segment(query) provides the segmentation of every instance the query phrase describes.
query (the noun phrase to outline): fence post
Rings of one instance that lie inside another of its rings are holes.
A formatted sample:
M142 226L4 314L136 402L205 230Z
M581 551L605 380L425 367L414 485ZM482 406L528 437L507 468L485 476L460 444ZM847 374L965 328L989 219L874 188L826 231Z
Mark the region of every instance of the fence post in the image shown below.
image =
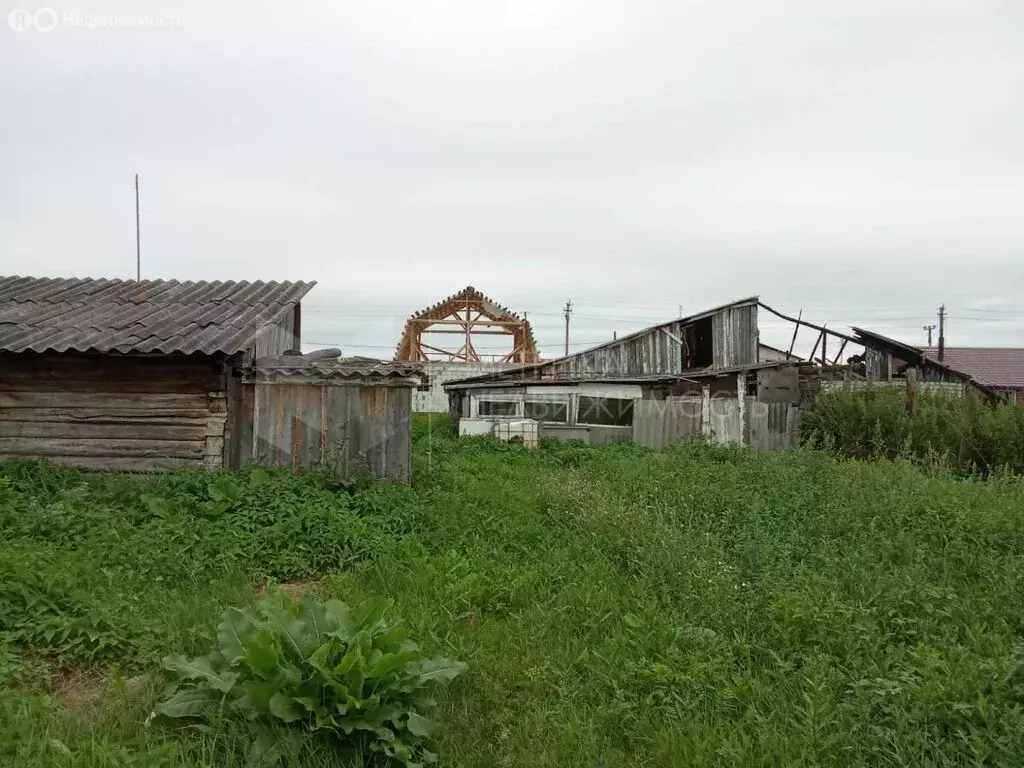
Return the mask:
M916 369L910 368L905 371L907 394L907 407L909 415L911 419L916 419L918 411L918 391L916 375Z

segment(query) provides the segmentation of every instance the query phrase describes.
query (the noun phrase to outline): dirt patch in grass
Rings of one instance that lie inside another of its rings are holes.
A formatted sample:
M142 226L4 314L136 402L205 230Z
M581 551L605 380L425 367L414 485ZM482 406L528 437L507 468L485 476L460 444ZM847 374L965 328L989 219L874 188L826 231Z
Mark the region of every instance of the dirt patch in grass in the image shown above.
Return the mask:
M63 709L81 714L87 714L96 711L104 696L108 681L107 676L102 669L85 667L81 668L69 667L55 670L52 681L52 691L57 704Z
M104 710L103 703L111 698L126 699L136 699L144 695L151 681L148 675L138 675L115 682L105 669L97 667L67 667L61 666L52 670L49 688L58 706L67 712L90 717L96 716Z
M314 581L295 580L284 582L278 585L292 600L298 601L313 590L318 583ZM260 596L266 589L266 582L257 582L252 585L254 596Z

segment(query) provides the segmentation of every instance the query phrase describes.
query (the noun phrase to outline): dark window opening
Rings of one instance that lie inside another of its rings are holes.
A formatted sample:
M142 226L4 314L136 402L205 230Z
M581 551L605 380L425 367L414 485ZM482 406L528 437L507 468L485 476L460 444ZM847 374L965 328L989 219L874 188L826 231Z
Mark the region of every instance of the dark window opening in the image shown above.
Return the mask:
M583 424L617 426L631 426L633 422L633 400L616 398L599 398L580 396L577 414L577 423Z
M481 416L515 416L517 412L517 403L514 401L499 401L483 400L478 402L478 414Z
M526 402L524 406L524 414L526 418L544 422L553 422L566 423L568 420L568 404L564 402L558 402L543 401L539 402Z
M714 361L713 350L713 332L712 317L709 316L690 324L684 329L685 347L683 354L683 370L705 368L712 365Z

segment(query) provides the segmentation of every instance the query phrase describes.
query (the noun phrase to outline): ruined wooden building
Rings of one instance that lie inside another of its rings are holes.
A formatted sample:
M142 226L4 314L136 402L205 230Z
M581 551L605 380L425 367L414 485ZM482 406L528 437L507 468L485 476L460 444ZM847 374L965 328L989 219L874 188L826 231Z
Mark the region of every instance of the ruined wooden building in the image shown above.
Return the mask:
M364 361L310 360L301 356L301 299L316 285L311 282L199 282L1 277L0 282L0 459L48 459L62 465L92 470L145 472L174 468L235 468L253 461L301 470L322 466L342 474L371 474L408 479L411 458L409 398L418 381L410 372Z
M797 443L801 410L811 406L823 386L882 381L904 373L882 364L892 356L891 341L863 331L850 335L780 312L753 296L683 318L671 320L558 359L488 375L446 382L450 410L464 434L491 433L498 421L538 422L539 435L598 443L629 440L655 448L697 436L717 442L745 444L764 449L787 447ZM760 341L759 318L762 312L791 324L794 332L788 350L768 347ZM800 330L805 331L800 345L814 341L809 353L795 354ZM932 370L939 370L920 354L910 362ZM977 383L950 370L944 373L973 388Z

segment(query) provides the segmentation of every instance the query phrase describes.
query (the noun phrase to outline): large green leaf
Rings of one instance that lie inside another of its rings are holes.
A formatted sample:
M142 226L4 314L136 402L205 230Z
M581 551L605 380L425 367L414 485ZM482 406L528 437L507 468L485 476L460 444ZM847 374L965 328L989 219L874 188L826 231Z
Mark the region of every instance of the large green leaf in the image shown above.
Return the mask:
M386 652L391 650L391 646L402 643L409 637L409 631L404 627L393 627L373 638L373 645L377 648L384 650Z
M188 661L183 655L167 656L164 660L164 666L185 679L200 681L219 691L226 693L234 686L238 678L237 674L231 671L219 672L212 667L207 657L199 657Z
M218 629L218 641L221 652L229 664L234 664L242 660L245 654L244 644L253 637L258 630L256 623L248 614L236 608L230 608L224 613Z
M335 629L336 625L325 605L311 596L305 596L298 606L298 616L306 626L302 636L313 646L304 651L307 655L320 646L326 641L328 633Z
M345 675L363 660L361 649L358 645L354 645L343 657L333 672L335 676L340 677Z
M282 692L278 692L271 697L269 704L269 712L281 720L286 723L291 723L301 719L304 715L304 710L292 697L287 694Z
M396 669L411 662L422 660L422 654L417 651L408 651L404 652L389 654L384 656L366 672L369 678L381 678Z
M310 665L320 673L323 678L324 682L332 680L334 674L334 670L331 661L334 654L332 641L324 643L311 654L308 660Z
M352 616L348 605L336 599L326 601L324 605L332 628L327 632L332 636L345 641L349 640L358 627L357 623Z
M259 680L248 680L242 683L242 687L245 693L246 700L254 707L264 713L269 711L269 706L270 700L274 694L278 692L278 686L271 682Z
M392 607L393 603L391 599L378 596L363 602L358 607L353 613L353 617L362 629L372 631L383 619L388 610Z
M266 590L258 599L258 604L266 619L267 625L279 633L285 654L294 654L295 660L304 659L317 647L313 634L298 615L298 608L284 591L275 587Z
M436 722L427 718L421 716L414 712L409 712L406 727L413 735L425 738L431 737L436 731L438 727Z
M273 673L279 669L282 663L281 652L278 638L269 628L257 631L254 636L244 644L244 660L247 667L259 677L267 679L273 676Z
M156 715L176 719L198 717L202 715L213 705L220 701L224 696L211 688L187 688L178 691L167 700L155 706L149 718L151 721Z
M463 662L443 658L422 660L411 664L409 671L417 675L420 685L433 682L447 683L456 677L466 672L468 666Z

